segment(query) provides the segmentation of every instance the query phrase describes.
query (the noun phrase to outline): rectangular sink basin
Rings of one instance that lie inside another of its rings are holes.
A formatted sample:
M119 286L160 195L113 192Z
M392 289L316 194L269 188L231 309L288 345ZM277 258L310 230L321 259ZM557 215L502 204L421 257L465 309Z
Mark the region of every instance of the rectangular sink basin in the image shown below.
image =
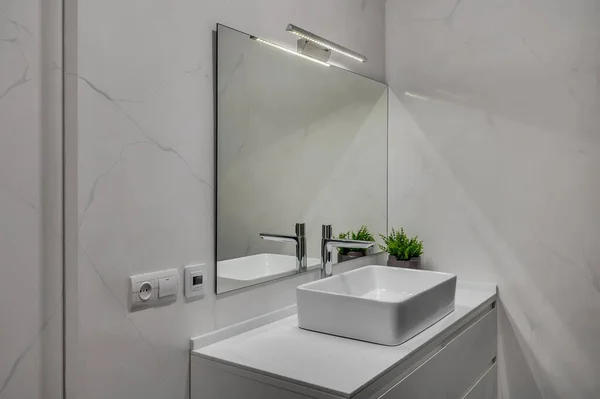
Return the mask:
M399 345L432 325L454 310L456 285L456 275L430 271L378 266L366 266L340 275L313 282L297 287L297 299L298 323L300 328L348 338L392 346Z

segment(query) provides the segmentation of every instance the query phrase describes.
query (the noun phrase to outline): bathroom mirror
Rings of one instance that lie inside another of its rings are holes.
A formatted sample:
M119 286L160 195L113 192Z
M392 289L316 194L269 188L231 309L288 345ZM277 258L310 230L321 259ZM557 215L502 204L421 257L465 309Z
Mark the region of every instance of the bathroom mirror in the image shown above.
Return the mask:
M218 294L292 275L297 273L295 244L263 240L260 233L294 235L296 223L305 222L307 271L319 267L321 230L322 224L332 224L334 235L366 225L374 236L387 231L387 121L388 97L386 85L335 66L324 65L272 46L258 38L218 24L217 31L216 99L217 129L217 160L216 289Z

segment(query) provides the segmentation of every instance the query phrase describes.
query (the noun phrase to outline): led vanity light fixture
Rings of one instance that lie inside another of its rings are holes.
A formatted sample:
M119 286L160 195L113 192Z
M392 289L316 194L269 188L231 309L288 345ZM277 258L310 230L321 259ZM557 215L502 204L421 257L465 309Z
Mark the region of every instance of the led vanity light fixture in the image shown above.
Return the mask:
M363 55L328 40L303 29L292 24L288 24L286 31L290 32L296 35L300 38L298 45L299 51L303 51L305 53L311 51L311 47L316 47L327 52L326 58L328 58L331 50L361 62L366 62L367 58ZM306 47L307 44L311 44L313 46ZM305 41L304 45L301 41ZM323 56L319 58L323 60Z
M254 36L250 36L251 39L256 41L278 49L286 52L293 55L306 59L324 66L329 67L330 65L328 63L307 55L297 52L293 50L276 44Z

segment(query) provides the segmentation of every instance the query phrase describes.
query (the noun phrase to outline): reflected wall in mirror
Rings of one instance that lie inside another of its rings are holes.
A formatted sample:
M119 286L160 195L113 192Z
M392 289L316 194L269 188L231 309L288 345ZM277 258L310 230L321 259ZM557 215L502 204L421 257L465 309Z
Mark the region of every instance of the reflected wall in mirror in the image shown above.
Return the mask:
M261 239L261 233L294 236L296 223L305 223L307 256L306 265L308 270L320 267L321 225L332 224L335 235L367 225L374 236L387 230L387 85L334 66L328 67L294 55L255 40L252 36L218 24L217 33L217 279L216 285L218 294L298 273L295 243Z

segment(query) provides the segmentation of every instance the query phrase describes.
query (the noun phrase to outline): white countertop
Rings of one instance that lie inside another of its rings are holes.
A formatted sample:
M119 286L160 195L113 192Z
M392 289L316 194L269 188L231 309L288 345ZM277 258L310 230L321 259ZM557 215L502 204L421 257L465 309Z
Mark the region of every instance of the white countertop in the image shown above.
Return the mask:
M323 391L346 397L350 397L419 350L452 326L457 327L468 321L468 316L483 305L494 300L496 295L496 285L468 283L458 280L456 292L455 311L413 338L398 346L385 346L318 333L300 329L295 315L240 334L208 346L192 351L192 355L198 356Z

